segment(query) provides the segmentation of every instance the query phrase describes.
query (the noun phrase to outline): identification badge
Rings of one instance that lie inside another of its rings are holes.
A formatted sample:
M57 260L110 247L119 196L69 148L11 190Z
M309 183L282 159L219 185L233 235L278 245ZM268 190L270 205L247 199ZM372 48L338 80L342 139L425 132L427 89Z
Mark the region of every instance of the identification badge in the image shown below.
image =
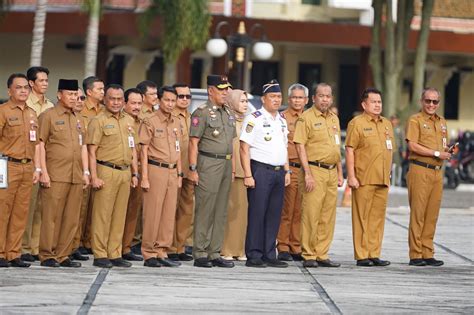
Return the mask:
M79 136L79 145L82 146L83 145L83 141L82 134L79 134L78 138Z
M447 139L448 138L444 137L442 139L443 144L443 148L446 148L447 146Z
M176 140L175 143L176 152L180 152L180 144L178 140Z
M7 157L0 155L0 189L4 189L8 188L8 172L7 161Z
M37 141L36 132L36 130L30 130L29 133L29 140L32 141Z
M134 148L135 147L134 138L133 136L128 136L128 140L129 146L130 148Z
M390 139L387 139L386 141L386 145L388 150L392 150L393 149L392 147L392 143Z
M340 145L340 139L338 134L335 134L335 143L336 145Z

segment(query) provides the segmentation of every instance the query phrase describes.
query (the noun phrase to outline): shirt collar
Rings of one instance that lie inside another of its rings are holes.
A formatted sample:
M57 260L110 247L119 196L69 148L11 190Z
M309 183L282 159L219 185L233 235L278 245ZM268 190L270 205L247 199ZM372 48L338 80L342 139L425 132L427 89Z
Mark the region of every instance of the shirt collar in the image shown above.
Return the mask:
M114 113L110 112L106 107L105 110L106 115L108 118L113 117L115 118ZM117 119L120 119L124 117L125 116L123 111L120 111L119 114L119 118Z
M189 113L187 109L182 110L175 107L174 111L173 109L173 113L175 116L179 116L180 115L186 118L189 114Z
M366 120L370 122L371 121L377 122L378 121L382 121L382 116L379 115L379 117L377 121L368 114L364 112L362 115L364 116Z
M169 121L173 121L172 116L172 115L167 116L167 115L162 112L161 110L157 110L156 113L156 114L160 120L162 122Z
M9 104L11 109L13 109L17 107L21 109L22 109L21 106L21 105L22 104L18 103L13 102L10 98L8 101L8 105ZM24 107L27 107L26 103L25 102Z
M61 104L60 103L59 101L54 108L55 108L56 112L60 115L61 115L69 113L76 114L73 111L66 108Z
M420 111L421 114L424 120L439 120L440 118L437 114L436 112L434 115L429 115L424 112L425 111Z
M98 111L100 108L100 102L97 106L95 105L91 102L90 102L88 98L86 98L85 105L87 108L87 109L91 110L92 109L96 109Z

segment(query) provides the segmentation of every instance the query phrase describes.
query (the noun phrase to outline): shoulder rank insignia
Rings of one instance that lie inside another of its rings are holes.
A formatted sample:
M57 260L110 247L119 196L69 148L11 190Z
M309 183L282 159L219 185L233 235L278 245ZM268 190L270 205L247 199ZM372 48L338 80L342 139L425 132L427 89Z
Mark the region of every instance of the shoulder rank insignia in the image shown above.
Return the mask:
M248 134L249 133L252 132L252 131L254 127L254 123L252 122L248 122L246 127L245 130Z
M257 110L258 111L256 111L253 113L251 114L256 118L257 118L263 114L261 112Z
M286 119L285 114L283 112L279 112L280 116L285 119Z

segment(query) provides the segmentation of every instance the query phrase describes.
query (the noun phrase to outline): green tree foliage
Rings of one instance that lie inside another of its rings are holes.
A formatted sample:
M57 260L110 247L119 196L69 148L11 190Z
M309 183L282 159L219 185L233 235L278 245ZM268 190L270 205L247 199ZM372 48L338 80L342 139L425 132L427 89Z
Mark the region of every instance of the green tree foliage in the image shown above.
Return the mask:
M187 49L196 50L201 49L207 41L209 29L211 21L211 17L207 9L207 0L152 0L150 6L144 13L141 18L140 28L144 36L148 35L153 21L157 16L161 16L162 26L160 33L160 41L165 63L171 63L175 62L183 50Z

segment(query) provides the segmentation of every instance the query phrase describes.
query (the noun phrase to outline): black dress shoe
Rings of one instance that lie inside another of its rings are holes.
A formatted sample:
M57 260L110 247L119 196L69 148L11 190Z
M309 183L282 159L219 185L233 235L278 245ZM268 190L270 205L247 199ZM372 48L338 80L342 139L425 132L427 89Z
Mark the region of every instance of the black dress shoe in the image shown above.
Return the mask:
M8 260L4 259L5 258L0 258L0 268L6 268L10 266Z
M424 259L424 261L425 261L427 265L432 266L441 266L445 263L444 262L440 260L436 260L435 258L427 258L429 259Z
M168 258L174 261L179 261L179 255L176 253L171 253L173 254L168 254Z
M181 263L178 261L174 261L168 258L159 258L157 259L160 264L165 267L177 267L181 266Z
M40 261L39 255L32 255L32 256L35 260L36 261Z
M121 258L111 259L110 258L110 262L111 262L113 266L118 267L128 268L132 266L133 265L129 262L125 260L120 257Z
M289 254L291 253L284 251L286 252L280 252L278 255L278 260L283 261L293 261L293 257Z
M79 247L77 250L81 253L79 254L86 255L91 255L93 254L92 249L84 247Z
M184 252L189 255L192 255L193 251L193 247L191 246L185 246L185 250Z
M141 242L136 244L131 247L131 252L136 255L142 255L141 248L141 244L142 246Z
M357 264L357 266L368 267L373 267L374 265L374 264L371 260L367 259L363 259L361 260L357 260L356 266Z
M265 268L267 266L265 262L261 259L259 258L256 258L252 259L247 259L246 263L244 264L248 267L263 268Z
M81 254L77 249L76 251L75 251L70 255L70 259L75 260L81 261L85 261L89 260L89 257Z
M30 267L32 265L29 263L24 262L19 258L14 258L16 259L10 260L10 265L11 267L26 268Z
M40 265L44 267L51 267L55 268L60 266L58 262L55 259L51 258L49 259L45 259L47 260L42 261Z
M99 267L102 268L112 268L113 266L110 260L106 258L95 258L93 262L93 266Z
M201 257L203 258L198 258L194 260L194 264L192 264L196 267L212 268L213 265L211 261L210 261L205 257Z
M192 256L185 253L181 253L179 254L178 255L178 259L181 261L192 261L193 259L193 257Z
M409 265L414 266L425 266L427 265L425 261L426 260L420 259L410 259L409 264Z
M369 260L373 262L374 266L386 266L390 265L390 261L386 260L382 260L378 258L369 258Z
M157 258L153 258L155 257L151 258L150 258L144 261L144 266L149 267L161 267L161 265L158 261Z
M82 266L81 263L73 261L69 259L67 259L65 260L60 263L61 268L62 267L78 268Z
M123 253L122 258L128 261L143 261L143 258L140 256L136 255L131 252L125 254L124 255Z
M212 260L211 261L213 266L225 268L232 268L236 265L231 261L230 261L223 259L220 257Z
M334 262L329 259L325 259L327 260L317 260L318 266L321 267L339 267L342 265L339 263Z
M304 267L309 268L317 268L318 266L318 265L317 261L313 259L308 259L310 260L304 260L303 265Z
M266 264L269 267L280 268L284 268L288 267L288 263L281 261L275 258L270 259L266 258L263 259L263 260Z
M21 260L23 261L30 262L34 262L35 260L35 259L32 254L28 253L24 254L23 253L20 257Z
M304 260L301 254L302 253L290 253L291 257L292 255L293 261L302 261Z

